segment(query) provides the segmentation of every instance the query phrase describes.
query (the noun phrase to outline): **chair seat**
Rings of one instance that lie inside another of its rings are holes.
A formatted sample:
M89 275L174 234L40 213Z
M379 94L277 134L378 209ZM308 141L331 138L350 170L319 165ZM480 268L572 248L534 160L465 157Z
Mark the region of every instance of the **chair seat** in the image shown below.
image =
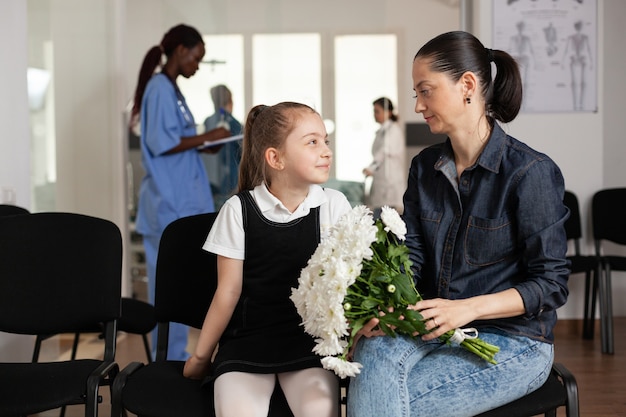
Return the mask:
M0 363L0 375L11 375L11 378L0 378L0 416L11 416L32 414L60 407L65 404L83 404L87 387L85 382L91 373L97 369L103 362L95 359L84 359L71 361L43 363Z
M168 417L180 415L187 417L214 417L213 398L213 392L208 388L202 388L201 382L182 377L184 362L180 361L157 361L141 367L133 372L127 377L124 389L123 404L125 409L135 414L144 417ZM277 385L270 402L269 415L273 417L293 417L281 389Z
M169 417L174 416L197 417L206 417L213 416L213 396L211 391L201 387L201 381L192 380L184 377L183 372L184 361L157 361L138 369L128 377L124 389L123 404L126 409L134 414L148 417Z
M571 263L570 268L572 274L590 272L594 271L597 266L598 258L594 256L574 255L572 256L568 256L567 258Z
M517 400L492 410L480 414L475 417L525 417L543 414L548 410L555 409L560 406L564 405L567 401L567 394L565 386L561 383L558 376L552 371L545 384L535 391Z
M626 271L626 257L624 256L616 256L608 255L602 257L602 260L608 264L610 266L611 270Z

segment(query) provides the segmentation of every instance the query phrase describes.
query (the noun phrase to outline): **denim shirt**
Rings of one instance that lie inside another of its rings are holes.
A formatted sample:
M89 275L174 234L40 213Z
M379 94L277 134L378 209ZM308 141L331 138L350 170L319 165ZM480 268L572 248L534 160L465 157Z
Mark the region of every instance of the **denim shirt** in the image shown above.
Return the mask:
M464 171L458 181L453 153L450 141L427 148L412 160L407 187L404 197L404 219L407 225L407 245L410 249L416 286L424 298L462 299L514 288L521 294L526 314L511 318L476 321L469 325L478 328L490 327L548 342L553 342L552 330L557 320L556 309L566 302L568 291L569 262L566 258L567 242L564 223L570 213L563 203L564 182L560 169L551 159L506 134L495 122L490 139L475 164Z

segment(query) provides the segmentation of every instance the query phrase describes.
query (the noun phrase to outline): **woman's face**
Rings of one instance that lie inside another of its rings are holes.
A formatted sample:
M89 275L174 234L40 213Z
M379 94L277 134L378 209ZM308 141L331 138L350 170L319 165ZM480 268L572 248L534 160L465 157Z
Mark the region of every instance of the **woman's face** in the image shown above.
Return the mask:
M432 133L439 133L449 135L462 126L463 122L465 99L462 82L453 82L446 73L430 71L430 58L418 58L413 62L412 75L416 101L415 112L422 114Z
M389 112L386 112L383 108L383 107L378 104L374 104L373 106L374 114L375 121L380 124L384 123L389 117Z
M204 44L200 42L196 46L189 48L183 46L179 46L180 49L179 54L179 73L186 78L189 78L194 75L199 68L199 64L203 58L205 54L205 49Z

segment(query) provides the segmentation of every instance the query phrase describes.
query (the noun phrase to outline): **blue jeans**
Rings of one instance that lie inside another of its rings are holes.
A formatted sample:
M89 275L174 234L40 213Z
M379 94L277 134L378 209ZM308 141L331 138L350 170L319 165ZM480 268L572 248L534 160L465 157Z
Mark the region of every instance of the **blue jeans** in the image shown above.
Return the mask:
M521 397L539 388L548 378L554 358L553 345L525 337L511 335L495 330L483 330L478 337L501 348L495 357L498 365L492 365L461 347L447 345L437 341L425 342L404 337L383 337L361 338L355 350L355 360L363 365L361 373L351 380L348 397L348 417L405 417L426 416L431 417L472 416L499 406Z
M188 341L188 326L178 323L170 323L168 342L168 349L167 360L175 360L184 361L190 356L186 349ZM156 277L156 266L160 236L149 236L145 235L143 239L144 248L146 260L146 270L148 278L148 298L150 303L154 305L155 301ZM157 342L157 332L156 329L152 332L152 353L153 359L155 359Z

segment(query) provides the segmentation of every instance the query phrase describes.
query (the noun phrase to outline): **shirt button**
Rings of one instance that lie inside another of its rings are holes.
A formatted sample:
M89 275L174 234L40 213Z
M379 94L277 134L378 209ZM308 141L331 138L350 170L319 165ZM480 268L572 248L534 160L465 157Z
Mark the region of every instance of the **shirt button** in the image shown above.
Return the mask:
M466 179L462 181L462 184L465 186L469 185L468 184L468 179L467 181Z

